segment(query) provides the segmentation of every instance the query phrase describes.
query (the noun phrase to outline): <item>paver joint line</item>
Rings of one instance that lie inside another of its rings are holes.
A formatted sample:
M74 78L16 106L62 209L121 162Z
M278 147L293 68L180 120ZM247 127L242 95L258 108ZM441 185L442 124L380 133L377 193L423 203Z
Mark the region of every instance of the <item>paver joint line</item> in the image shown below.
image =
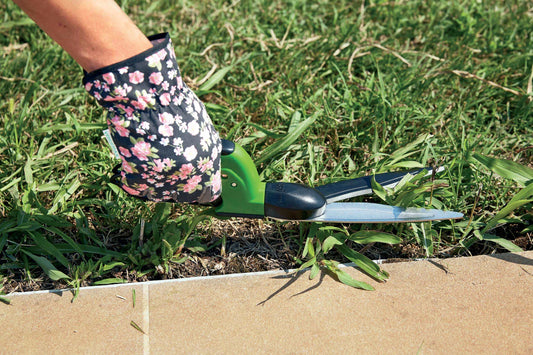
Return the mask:
M150 335L149 337L150 331L150 313L149 284L143 284L143 329L146 331L143 335L143 355L149 355L150 351Z

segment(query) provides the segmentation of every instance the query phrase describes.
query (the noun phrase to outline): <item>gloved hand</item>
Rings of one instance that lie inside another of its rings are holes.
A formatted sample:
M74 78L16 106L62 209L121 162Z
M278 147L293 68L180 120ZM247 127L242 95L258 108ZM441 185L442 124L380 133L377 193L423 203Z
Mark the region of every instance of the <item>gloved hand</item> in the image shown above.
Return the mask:
M119 183L123 190L132 195L154 201L168 201L207 204L217 199L221 192L220 159L221 141L203 104L183 81L178 67L170 38L166 32L149 38L154 47L127 60L97 70L85 75L83 81L85 88L108 112L107 121L113 141L119 151L122 161Z

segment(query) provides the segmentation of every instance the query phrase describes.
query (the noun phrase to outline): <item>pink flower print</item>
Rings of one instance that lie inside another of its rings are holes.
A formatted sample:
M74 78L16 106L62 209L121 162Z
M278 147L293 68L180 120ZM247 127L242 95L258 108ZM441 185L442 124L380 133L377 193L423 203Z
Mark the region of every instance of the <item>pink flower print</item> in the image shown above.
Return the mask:
M125 67L119 68L118 70L120 74L124 74L128 72L128 68L127 66Z
M160 144L164 146L167 146L170 142L169 138L165 138L167 137L163 138L160 140Z
M193 165L189 163L187 164L183 164L180 169L179 172L179 178L182 180L186 179L188 176L194 169Z
M116 125L115 128L115 129L119 135L119 136L124 137L129 137L130 135L130 131L126 128L125 127L120 125Z
M198 185L201 181L202 180L200 176L198 175L196 175L188 179L186 184L184 187L184 192L188 192L187 193L195 191Z
M203 159L199 162L199 167L202 172L207 172L205 171L209 170L213 169L213 162L207 158Z
M111 123L117 132L121 137L129 137L130 131L126 128L128 124L118 116L115 116L111 121Z
M216 171L218 172L212 177L212 181L211 184L213 193L217 193L221 188L221 178L220 171Z
M161 73L159 72L153 72L149 77L149 82L155 85L158 85L162 83L164 79Z
M162 49L155 54L158 56L159 60L164 60L166 58L167 54L166 50Z
M164 160L163 158L163 163L164 163L166 167L172 167L174 162L174 161L169 158L165 158Z
M176 78L177 84L178 89L181 90L183 89L184 85L183 86L183 81L181 77L182 76L180 76Z
M161 85L162 89L166 91L168 91L169 87L170 87L170 83L169 85L168 81L164 81Z
M125 157L127 158L131 157L131 153L130 152L127 148L121 147L119 147L120 154Z
M133 84L139 84L143 82L144 80L144 73L138 70L134 72L129 74L129 81Z
M85 89L86 91L90 91L93 85L93 83L91 82L89 82L85 84Z
M169 125L161 125L160 127L159 125L158 131L160 134L166 137L168 137L172 136L174 132L173 131L173 127Z
M122 171L125 173L133 173L134 171L133 167L126 161L124 157L120 157L122 158L122 163L121 168L122 166Z
M144 110L146 107L147 106L145 102L143 101L131 101L131 103L136 109L140 110Z
M102 75L103 79L108 83L106 84L113 84L115 82L115 78L113 73L110 72Z
M148 138L150 141L155 141L157 139L157 135L149 135Z
M101 82L99 80L95 80L94 83L95 88L99 89L100 87L101 89Z
M155 104L155 100L152 94L148 93L144 90L140 93L137 91L136 93L138 102L144 103L145 107L150 105L154 105Z
M126 114L127 117L131 117L133 115L134 109L133 107L129 106L127 107L125 107L124 110Z
M161 50L147 58L148 63L149 61L149 66L158 68L158 70L161 70L161 61L164 60L167 55L166 51L163 49Z
M149 130L150 128L150 123L146 121L142 121L140 124L140 128L144 130Z
M165 112L158 115L160 122L165 125L170 125L175 123L175 120L171 113Z
M197 153L198 153L196 148L194 147L196 146L190 146L186 148L183 154L187 161L192 161L195 157L196 159Z
M138 190L141 191L147 190L149 188L148 185L144 184L141 184L137 185Z
M107 102L123 101L128 99L121 96L114 96L108 95L110 96L106 96L103 100Z
M155 166L153 167L153 171L158 172L162 172L164 170L165 166L165 165L161 159L156 159L154 160Z
M160 95L159 99L162 106L167 106L169 105L171 101L171 97L169 93L165 93L161 95Z
M117 96L122 96L122 97L126 95L127 93L126 89L125 88L120 86L116 86L114 89L114 94Z
M93 94L95 98L95 99L100 100L102 99L102 97L99 92L94 92L94 94Z
M126 185L122 185L122 189L126 191L127 193L131 195L136 196L140 195L140 192Z
M150 148L151 150L151 146L150 143L148 143L142 140L139 140L134 146L131 150L131 151L138 159L142 161L146 161L148 160L147 156L151 153Z
M155 99L150 94L143 90L143 92L142 93L136 92L137 96L137 101L133 101L131 102L134 107L140 110L144 110L147 106L154 105L155 101Z

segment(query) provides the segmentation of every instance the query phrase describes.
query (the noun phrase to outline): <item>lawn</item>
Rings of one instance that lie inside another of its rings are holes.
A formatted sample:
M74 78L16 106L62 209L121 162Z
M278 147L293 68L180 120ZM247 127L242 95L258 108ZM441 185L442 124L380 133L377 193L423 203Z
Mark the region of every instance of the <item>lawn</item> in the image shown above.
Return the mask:
M192 206L145 203L128 196L110 182L111 170L117 163L101 135L106 126L104 112L82 88L82 69L10 1L1 0L0 49L0 286L5 292L100 284L285 267L311 267L313 277L322 269L335 273L340 280L355 287L367 287L339 272L337 262L353 261L378 280L388 278L370 259L444 257L533 249L533 113L533 41L532 34L533 9L527 1L303 1L258 0L226 1L121 1L122 6L147 35L165 31L171 35L184 79L204 102L222 137L239 143L254 157L262 178L267 181L291 181L313 185L376 173L426 166L444 166L446 170L433 178L417 179L364 200L406 206L422 206L463 212L463 221L382 225L329 225L246 220L216 220L204 209Z

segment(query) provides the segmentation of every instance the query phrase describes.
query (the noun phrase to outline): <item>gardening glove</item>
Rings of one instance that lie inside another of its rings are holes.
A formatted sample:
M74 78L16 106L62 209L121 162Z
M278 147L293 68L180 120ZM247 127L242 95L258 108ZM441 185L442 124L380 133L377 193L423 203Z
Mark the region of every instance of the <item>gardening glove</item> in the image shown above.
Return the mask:
M86 74L83 81L86 90L108 111L107 122L112 140L123 162L118 170L118 185L129 194L156 202L165 201L208 204L216 200L221 194L220 158L221 141L203 104L182 80L171 41L167 32L149 37L153 45L150 49L131 58Z

